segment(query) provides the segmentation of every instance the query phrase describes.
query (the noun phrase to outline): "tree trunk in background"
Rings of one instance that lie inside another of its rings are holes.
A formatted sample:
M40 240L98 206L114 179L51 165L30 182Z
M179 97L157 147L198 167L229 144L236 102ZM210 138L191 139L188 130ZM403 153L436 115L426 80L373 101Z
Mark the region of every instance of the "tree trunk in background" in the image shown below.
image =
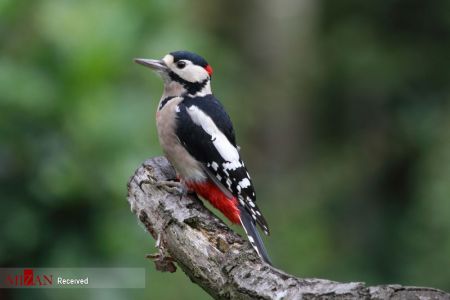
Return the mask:
M241 85L241 102L252 115L252 123L246 137L255 139L247 144L247 148L254 144L255 149L243 150L252 153L253 166L263 166L265 172L275 172L292 167L292 163L299 164L301 158L307 158L308 137L308 106L311 91L307 85L313 71L310 66L315 65L315 47L314 36L317 14L317 2L310 0L294 1L296 0L267 1L251 3L234 0L223 2L216 6L205 2L210 17L208 26L212 27L216 34L239 50L242 69L242 73L236 75L236 86ZM268 157L277 157L277 160L267 160Z

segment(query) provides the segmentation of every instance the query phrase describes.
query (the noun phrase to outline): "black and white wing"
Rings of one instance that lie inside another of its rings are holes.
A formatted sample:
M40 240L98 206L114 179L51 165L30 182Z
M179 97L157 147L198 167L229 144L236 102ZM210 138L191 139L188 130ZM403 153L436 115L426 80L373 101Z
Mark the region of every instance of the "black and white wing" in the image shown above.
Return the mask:
M187 150L194 158L202 163L205 171L213 182L215 182L228 197L236 196L240 204L251 217L262 229L267 234L269 234L269 229L267 223L255 203L256 196L250 177L240 156L236 143L233 127L230 119L220 102L212 95L208 95L203 97L186 97L183 101L178 104L176 134L180 141Z

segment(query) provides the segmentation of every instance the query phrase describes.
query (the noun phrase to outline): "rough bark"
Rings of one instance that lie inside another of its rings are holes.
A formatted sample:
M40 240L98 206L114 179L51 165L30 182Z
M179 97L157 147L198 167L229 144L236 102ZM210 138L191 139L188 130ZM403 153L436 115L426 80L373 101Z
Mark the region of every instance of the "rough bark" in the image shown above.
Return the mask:
M204 206L195 196L183 194L174 180L175 173L172 167L164 157L158 157L146 161L138 168L128 183L128 200L132 210L146 229L159 243L159 253L149 256L153 259L158 270L174 272L176 268L174 262L189 276L192 281L200 286L213 297L217 299L419 299L450 299L450 294L436 289L423 287L407 287L395 284L369 287L360 282L341 283L322 279L308 278L298 278L261 262L249 243L234 232Z

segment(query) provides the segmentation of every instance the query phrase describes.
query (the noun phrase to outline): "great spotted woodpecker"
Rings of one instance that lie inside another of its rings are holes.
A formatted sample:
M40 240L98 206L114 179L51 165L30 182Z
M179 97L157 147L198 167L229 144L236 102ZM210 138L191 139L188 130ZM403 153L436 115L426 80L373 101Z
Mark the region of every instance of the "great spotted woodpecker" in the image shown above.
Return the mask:
M236 144L235 134L230 118L219 101L212 95L210 82L213 71L210 65L201 56L185 51L176 51L168 54L160 60L148 59L135 59L136 63L149 67L158 73L164 81L164 91L158 106L156 117L157 127L160 143L166 156L177 172L179 178L189 189L208 201L225 215L232 223L241 224L245 230L249 240L256 251L263 260L270 264L270 260L261 238L256 227L257 223L267 236L269 229L266 221L255 203L256 197L250 176L240 156L239 149Z

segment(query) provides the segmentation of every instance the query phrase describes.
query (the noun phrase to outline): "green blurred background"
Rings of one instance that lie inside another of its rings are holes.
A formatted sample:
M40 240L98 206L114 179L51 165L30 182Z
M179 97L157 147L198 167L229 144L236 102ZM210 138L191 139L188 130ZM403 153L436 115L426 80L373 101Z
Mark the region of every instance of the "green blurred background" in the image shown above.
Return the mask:
M162 154L156 136L154 114L162 89L162 81L148 70L131 62L134 57L159 58L171 51L184 49L194 51L205 57L214 68L213 89L232 117L244 158L256 185L259 204L271 227L272 235L265 240L275 265L287 272L303 277L318 277L341 281L364 281L370 284L394 283L431 286L450 291L450 2L445 0L336 1L294 0L266 1L182 1L105 1L30 1L0 0L0 267L146 267L148 288L141 290L0 290L0 299L35 299L209 299L208 295L192 283L180 270L175 274L158 273L144 255L154 251L154 243L130 211L126 198L126 182L145 158Z

